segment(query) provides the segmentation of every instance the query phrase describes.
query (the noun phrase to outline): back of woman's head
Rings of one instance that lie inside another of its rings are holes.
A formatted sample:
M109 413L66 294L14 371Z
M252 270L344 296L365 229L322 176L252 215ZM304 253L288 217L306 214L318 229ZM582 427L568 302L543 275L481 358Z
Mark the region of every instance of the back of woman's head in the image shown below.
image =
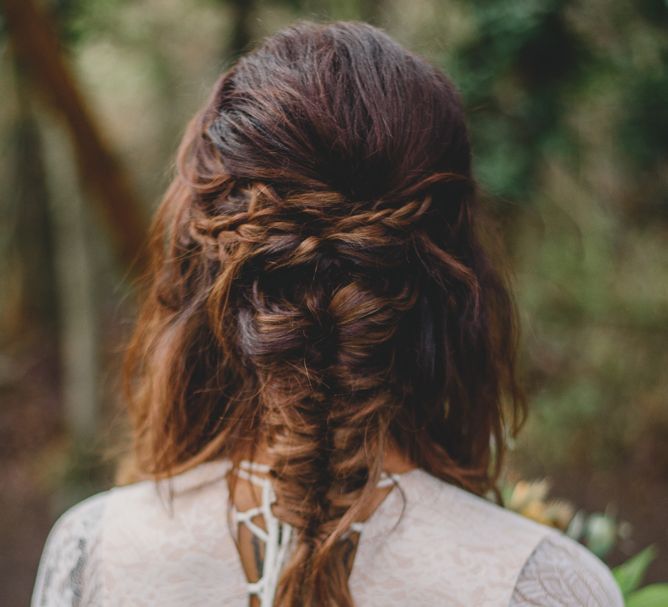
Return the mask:
M442 73L371 26L357 23L300 24L274 35L221 77L208 104L190 124L179 152L178 172L154 220L151 285L126 362L128 394L135 430L134 464L143 474L170 475L215 457L237 458L255 444L266 444L272 459L277 515L295 528L296 545L279 587L278 605L351 605L342 537L369 504L382 469L385 450L390 446L435 476L481 494L494 485L501 457L504 395L509 396L512 412L522 409L514 376L515 327L509 295L478 240L476 189L471 174L469 145L461 103L453 85Z

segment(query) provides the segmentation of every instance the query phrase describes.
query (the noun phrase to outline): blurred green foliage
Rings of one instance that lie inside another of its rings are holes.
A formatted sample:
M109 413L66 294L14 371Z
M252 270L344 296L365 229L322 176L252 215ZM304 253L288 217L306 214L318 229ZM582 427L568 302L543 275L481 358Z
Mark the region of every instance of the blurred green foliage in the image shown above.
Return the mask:
M613 570L613 574L621 590L627 607L663 607L668 605L668 584L663 583L651 584L647 586L640 587L649 566L656 557L656 550L653 546L649 546L624 563Z
M609 469L635 459L636 465L649 464L657 478L668 474L665 446L668 433L667 383L662 372L668 365L664 346L668 332L668 273L665 265L668 199L668 69L668 5L662 2L574 2L562 1L496 2L480 0L461 4L470 23L468 37L440 59L462 89L469 111L478 175L497 215L502 219L517 278L519 303L525 320L525 363L534 415L522 444L528 468L581 465Z

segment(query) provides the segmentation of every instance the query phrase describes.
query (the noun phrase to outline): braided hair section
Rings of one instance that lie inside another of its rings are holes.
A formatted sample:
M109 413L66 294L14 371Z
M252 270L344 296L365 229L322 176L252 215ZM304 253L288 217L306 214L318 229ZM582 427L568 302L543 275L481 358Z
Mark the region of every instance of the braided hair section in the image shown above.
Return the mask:
M429 195L405 202L378 201L374 208L355 210L353 205L336 192L320 192L281 199L271 188L261 183L237 193L248 202L242 211L236 204L229 213L207 216L201 207L190 227L190 233L222 268L211 288L208 308L224 349L237 348L245 365L254 372L260 407L261 434L267 438L273 460L277 515L297 531L297 547L284 575L278 598L286 604L322 604L326 596L331 602L334 590L345 589L338 604L351 604L346 585L341 586L336 580L347 579L339 540L371 500L382 466L382 455L391 425L405 398L401 356L396 338L418 303L420 282L429 279L421 260L436 255L448 266L449 284L476 291L476 282L470 271L444 250L434 250L426 232L432 201ZM451 175L440 175L442 181L457 179Z

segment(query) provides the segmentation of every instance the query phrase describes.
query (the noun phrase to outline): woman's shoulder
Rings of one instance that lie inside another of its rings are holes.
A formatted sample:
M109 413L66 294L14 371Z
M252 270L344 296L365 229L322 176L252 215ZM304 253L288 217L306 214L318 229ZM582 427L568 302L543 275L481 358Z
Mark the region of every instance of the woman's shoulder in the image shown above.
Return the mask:
M435 523L440 528L449 527L465 530L468 537L479 535L488 543L525 540L532 550L544 536L555 530L507 509L488 499L472 493L452 484L437 478L421 469L415 469L409 473L397 476L406 500L405 509L410 521L415 525L423 524L427 527L433 527Z
M473 603L483 605L509 604L515 607L537 605L544 607L581 604L616 607L623 604L615 583L607 567L584 547L555 530L502 507L491 501L436 478L422 470L416 470L398 477L402 492L386 509L382 517L396 524L396 533L388 533L387 549L376 552L375 559L382 551L388 555L388 563L409 553L417 560L426 591L433 592L435 585L456 587L461 592L469 592Z
M40 561L31 604L47 607L65 604L74 604L78 600L87 605L94 601L99 590L99 559L102 521L109 497L109 492L103 492L90 497L72 507L59 517L53 526L47 538Z
M216 570L216 579L225 578L220 570L229 564L231 551L226 540L225 516L220 516L227 504L226 483L222 481L229 467L225 462L209 462L164 480L146 480L113 488L84 500L67 510L54 524L44 547L33 592L32 605L43 607L54 607L65 604L96 605L105 604L103 595L110 593L127 598L126 604L133 604L134 597L140 597L147 580L155 580L169 590L187 567L192 566L193 579L200 579L204 555L208 565L220 563ZM197 555L196 559L188 558L193 554Z
M538 605L549 607L556 607L564 605L590 605L594 607L623 607L623 599L619 588L607 566L585 547L561 533L555 532L548 535L540 542L523 567L517 582L510 607L528 607Z

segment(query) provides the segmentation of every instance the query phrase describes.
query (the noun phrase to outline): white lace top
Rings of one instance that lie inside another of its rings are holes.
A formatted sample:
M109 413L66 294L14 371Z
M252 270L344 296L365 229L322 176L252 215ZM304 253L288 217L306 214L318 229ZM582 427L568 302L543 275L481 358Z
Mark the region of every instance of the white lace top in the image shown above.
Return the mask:
M290 529L270 514L274 496L269 482L255 469L245 465L239 473L262 488L262 502L255 511L230 512L232 524L228 518L228 489L225 477L230 467L229 461L207 463L169 480L156 483L147 481L97 494L72 508L59 519L48 538L40 564L32 601L33 607L78 606L247 607L251 594L257 596L262 607L270 606L279 572L290 544ZM492 607L562 606L623 607L621 595L607 567L583 547L563 535L437 479L419 469L382 480L395 486L368 520L352 529L360 534L350 582L352 596L359 607L461 606ZM261 579L247 583L234 541L241 524L264 543L264 566ZM264 524L255 524L261 515Z

